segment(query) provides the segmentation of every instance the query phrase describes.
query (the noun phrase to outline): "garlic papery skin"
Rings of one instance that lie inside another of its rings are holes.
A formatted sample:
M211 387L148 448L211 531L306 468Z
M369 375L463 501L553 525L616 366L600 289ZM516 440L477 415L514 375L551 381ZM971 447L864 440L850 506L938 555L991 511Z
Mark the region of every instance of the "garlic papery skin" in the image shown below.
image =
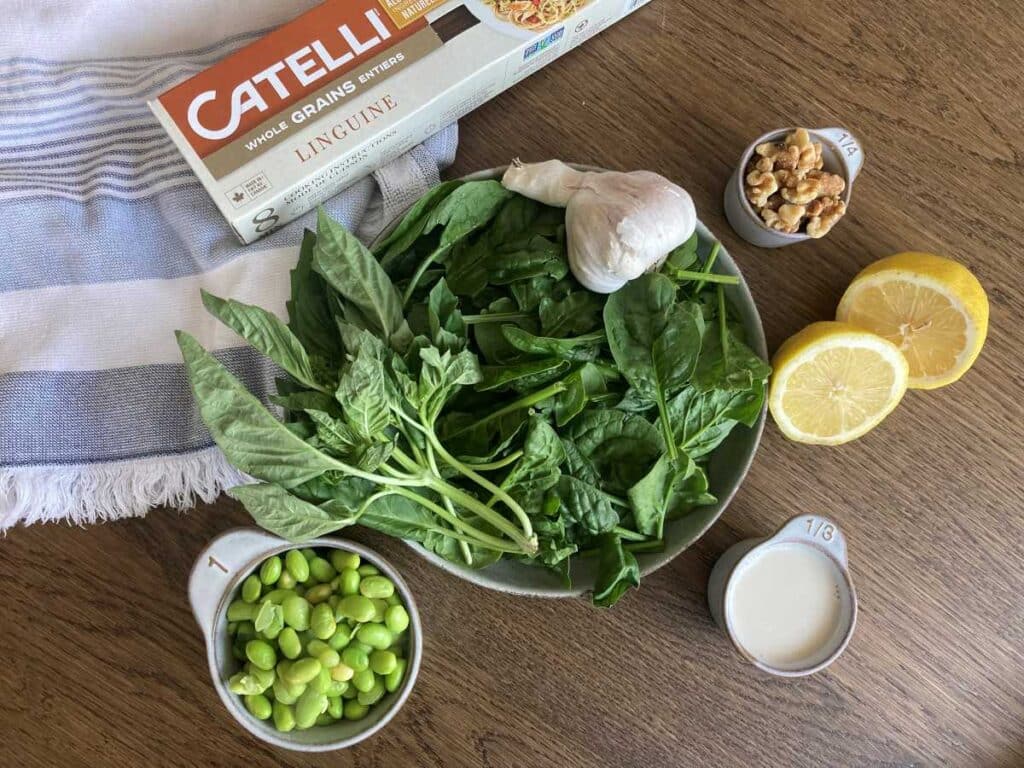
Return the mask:
M683 189L654 172L579 172L558 161L526 165L513 163L502 182L507 188L546 205L565 206L569 261L573 274L582 285L596 293L613 293L631 280L661 267L670 252L690 238L696 228L696 212L691 196Z

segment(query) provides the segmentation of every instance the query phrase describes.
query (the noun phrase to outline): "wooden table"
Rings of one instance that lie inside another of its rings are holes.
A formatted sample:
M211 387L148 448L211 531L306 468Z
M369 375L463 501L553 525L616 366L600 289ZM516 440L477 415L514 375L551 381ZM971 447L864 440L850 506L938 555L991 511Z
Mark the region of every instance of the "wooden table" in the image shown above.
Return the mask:
M390 728L352 751L310 758L263 746L233 724L209 684L202 645L184 594L192 559L212 536L247 519L233 501L82 530L53 525L14 530L1 544L0 762L5 766L420 766L1014 766L1024 765L1024 521L1022 289L1024 178L1023 22L1013 4L938 2L832 4L657 1L464 120L456 175L511 159L555 156L624 169L654 168L689 187L704 221L723 238L753 287L772 348L810 321L829 318L843 289L858 268L879 257L912 247L947 254L971 266L990 292L992 321L987 348L962 382L935 392L913 392L880 429L848 448L826 449L788 444L770 424L751 475L724 517L699 544L652 577L611 612L599 612L582 601L541 602L483 591L436 570L399 543L359 534L394 560L414 586L426 623L425 665L411 700ZM846 528L862 613L846 656L823 674L797 681L768 679L740 660L708 617L704 585L715 558L737 539L765 533L802 511L829 514ZM744 144L767 129L795 124L845 126L863 138L869 158L849 215L828 239L774 252L758 251L735 238L722 216L722 189Z

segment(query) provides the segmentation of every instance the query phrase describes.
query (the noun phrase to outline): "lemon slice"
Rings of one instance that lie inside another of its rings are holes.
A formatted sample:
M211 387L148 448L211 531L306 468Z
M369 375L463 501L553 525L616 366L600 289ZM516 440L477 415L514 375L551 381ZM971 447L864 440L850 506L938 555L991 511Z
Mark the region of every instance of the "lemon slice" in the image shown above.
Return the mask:
M988 299L982 285L967 268L952 260L931 254L908 252L881 259L863 270L853 281L842 298L837 313L837 319L877 333L897 345L908 359L910 373L909 388L932 389L957 381L971 366L980 352L986 338L989 313Z
M838 445L860 437L878 425L900 402L907 388L908 366L906 359L895 345L875 334L845 323L835 322L818 322L807 327L786 341L775 354L772 364L774 370L769 398L770 411L783 434L797 442L830 445Z

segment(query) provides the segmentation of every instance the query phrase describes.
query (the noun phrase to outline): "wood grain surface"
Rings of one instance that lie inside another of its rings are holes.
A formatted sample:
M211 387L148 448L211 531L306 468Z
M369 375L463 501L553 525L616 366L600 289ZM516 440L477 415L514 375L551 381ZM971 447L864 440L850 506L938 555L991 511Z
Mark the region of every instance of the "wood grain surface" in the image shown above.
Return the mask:
M486 592L434 569L398 542L357 534L392 559L414 587L426 623L425 663L410 701L390 727L355 749L316 757L289 753L256 742L229 718L209 682L201 640L186 601L186 580L194 558L213 535L248 519L229 499L183 514L157 509L147 519L79 529L54 525L16 529L0 542L0 766L351 766L360 768L546 766L1024 766L1024 470L1022 296L1024 181L1024 23L1017 3L955 1L835 3L654 0L652 4L465 119L456 175L510 160L557 157L623 169L650 168L672 177L691 190L702 218L725 242L752 285L772 348L810 321L829 318L848 280L869 261L906 248L929 250L957 257L977 273L993 302L990 337L978 364L960 383L935 392L912 392L880 429L850 447L827 449L788 444L770 424L752 472L731 507L705 538L611 611L599 612L582 601L545 602ZM717 556L738 539L770 532L791 515L810 512L832 515L847 531L862 614L849 651L828 671L804 680L771 680L744 663L712 623L705 604L706 577ZM723 219L721 199L726 180L746 143L766 130L794 124L847 127L862 139L868 155L848 216L827 239L777 251L760 251L737 240Z

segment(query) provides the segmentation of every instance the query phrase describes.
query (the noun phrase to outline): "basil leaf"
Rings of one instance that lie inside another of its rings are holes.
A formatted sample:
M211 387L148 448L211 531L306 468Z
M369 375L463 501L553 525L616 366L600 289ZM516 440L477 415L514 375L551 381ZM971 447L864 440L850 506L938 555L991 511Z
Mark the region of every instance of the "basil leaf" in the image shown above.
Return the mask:
M306 350L285 323L271 313L258 307L231 300L224 300L202 289L201 293L203 304L210 313L241 336L255 348L272 360L296 379L310 388L324 390L323 385L316 381Z
M407 346L412 337L404 317L401 298L391 281L372 253L353 235L329 217L321 208L318 213L318 231L314 254L314 268L338 293L354 306L369 329L383 338L392 348L400 350Z
M294 434L271 414L219 361L206 351L188 334L178 330L177 336L190 382L202 417L213 438L231 463L240 470L259 479L287 488L300 484L325 472L342 468L336 461L315 449Z
M372 442L392 423L384 364L377 350L369 345L361 345L349 365L344 369L335 394L337 401L343 405L345 422L363 441Z
M458 352L467 347L467 337L466 326L458 307L458 298L450 290L444 278L441 278L430 291L427 307L427 315L430 333L435 346L442 350Z
M343 459L350 457L360 441L360 437L346 424L323 411L307 408L306 413L311 417L316 427L316 433L321 445L325 447L327 451Z
M598 607L609 607L615 604L630 587L639 586L640 574L638 563L632 553L624 549L620 538L612 534L604 534L599 541L598 572L593 595L593 604Z
M339 517L292 495L278 485L264 484L238 486L227 491L230 496L241 502L259 526L292 542L297 543L310 540L356 523L353 516Z
M340 415L340 407L333 397L318 391L300 391L287 394L274 395L269 398L271 402L283 408L292 413L301 413L309 409L322 411L332 416Z
M321 356L329 360L337 360L343 351L334 325L330 296L331 290L314 271L313 266L316 234L305 229L296 267L290 272L291 296L286 305L289 318L289 327L309 353Z

